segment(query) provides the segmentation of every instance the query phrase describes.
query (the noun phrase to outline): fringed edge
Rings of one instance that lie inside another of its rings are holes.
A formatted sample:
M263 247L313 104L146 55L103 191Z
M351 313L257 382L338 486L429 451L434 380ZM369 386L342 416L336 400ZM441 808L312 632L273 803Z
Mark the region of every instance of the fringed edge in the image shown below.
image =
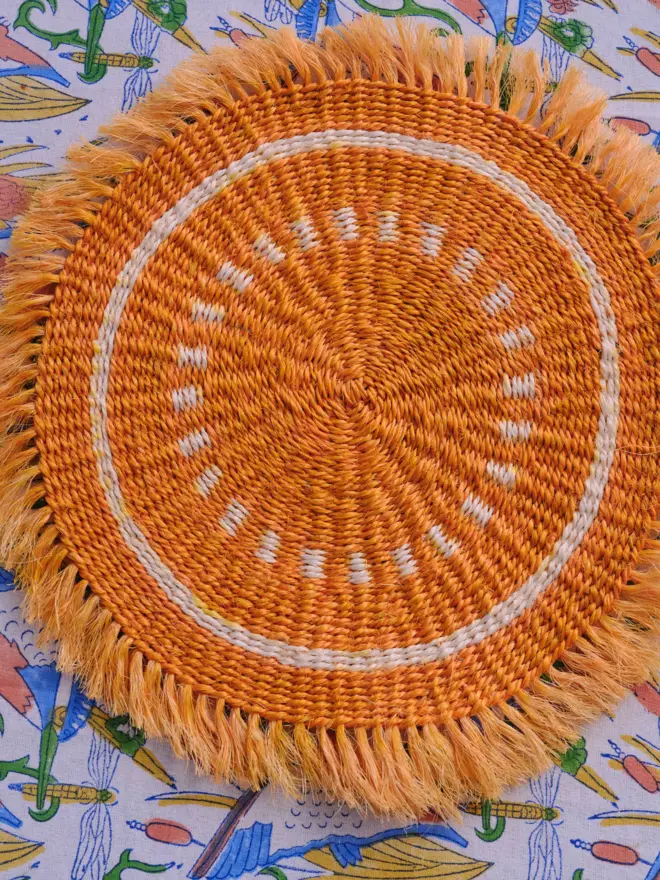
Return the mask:
M589 89L572 69L554 91L535 54L500 46L492 52L490 41L441 40L425 29L398 26L393 42L382 20L367 18L349 28L324 32L322 45L302 43L289 32L183 63L157 92L105 130L107 141L72 148L66 179L41 194L13 236L5 299L0 316L0 356L3 366L0 394L0 556L25 588L28 619L43 622L45 637L60 640L60 668L81 678L90 696L118 713L126 713L151 736L167 737L178 756L191 758L200 771L256 789L270 781L292 795L308 788L327 790L352 806L412 818L431 811L443 817L456 815L456 804L479 796L496 797L502 789L546 770L555 752L565 749L587 722L612 709L634 685L653 674L657 662L660 613L658 522L613 610L582 634L545 676L527 685L505 704L480 710L473 716L420 727L318 728L270 720L230 707L181 683L138 649L80 575L63 546L45 490L36 441L35 399L36 363L54 289L66 258L121 178L157 148L168 146L189 124L244 97L276 88L353 79L403 83L466 98L507 112L548 137L576 165L592 175L623 211L656 275L660 238L660 157L628 130L612 131L600 122L607 99Z

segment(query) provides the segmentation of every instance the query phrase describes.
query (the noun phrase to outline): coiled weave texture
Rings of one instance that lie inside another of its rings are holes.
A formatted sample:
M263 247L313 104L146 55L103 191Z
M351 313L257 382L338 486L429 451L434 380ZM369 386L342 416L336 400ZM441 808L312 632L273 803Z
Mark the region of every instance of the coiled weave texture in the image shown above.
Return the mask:
M657 289L652 264L657 238L657 205L649 193L658 162L626 134L602 130L600 98L581 96L571 75L542 112L546 83L536 58L500 51L488 61L485 48L401 30L394 44L380 25L369 22L328 37L321 48L287 38L191 64L134 114L113 124L107 145L80 148L70 180L44 197L20 232L3 320L5 356L15 365L3 392L5 557L24 577L32 610L64 640L63 661L84 676L90 689L193 756L203 769L259 785L269 777L289 788L319 784L354 802L396 812L448 811L460 796L486 794L539 769L584 720L613 701L654 663L658 590L650 570L658 558L649 537L657 495L658 377Z

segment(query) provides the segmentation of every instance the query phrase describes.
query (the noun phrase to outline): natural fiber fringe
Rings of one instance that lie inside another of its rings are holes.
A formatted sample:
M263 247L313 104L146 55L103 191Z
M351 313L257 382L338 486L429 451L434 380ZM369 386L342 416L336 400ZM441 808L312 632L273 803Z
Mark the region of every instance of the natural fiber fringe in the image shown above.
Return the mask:
M393 45L383 22L369 17L351 28L324 32L322 46L303 43L283 31L271 41L256 40L243 49L223 49L183 64L157 93L105 129L108 140L100 145L85 144L71 150L67 179L41 194L13 237L0 335L0 556L25 588L28 619L43 622L46 635L60 640L60 667L84 680L88 693L118 713L127 712L148 734L167 737L178 756L191 758L201 771L257 788L269 780L291 794L307 788L323 788L351 805L412 818L431 810L443 816L454 815L456 803L478 796L496 797L503 788L546 770L553 752L565 749L588 721L613 708L631 687L655 672L660 622L658 523L615 607L576 641L542 679L520 682L520 690L509 703L423 728L315 729L246 714L184 684L145 657L79 575L62 543L45 495L36 444L35 401L36 360L53 290L65 259L123 175L136 168L147 154L170 143L191 123L246 96L272 89L357 78L404 84L456 95L506 111L551 139L574 163L593 175L625 213L651 265L660 247L660 157L627 130L611 131L600 122L606 98L591 91L572 70L554 92L536 56L483 40L439 39L428 30L398 26Z

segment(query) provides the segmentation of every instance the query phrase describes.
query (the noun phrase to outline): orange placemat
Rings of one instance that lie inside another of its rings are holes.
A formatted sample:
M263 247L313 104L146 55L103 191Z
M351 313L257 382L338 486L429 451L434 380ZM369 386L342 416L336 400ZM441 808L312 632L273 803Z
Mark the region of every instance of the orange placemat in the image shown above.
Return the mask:
M486 795L541 770L587 720L610 705L657 664L658 592L652 520L658 490L658 320L654 257L658 247L658 157L625 130L614 133L599 123L603 103L570 74L552 95L536 56L401 28L392 40L382 24L368 20L311 45L286 35L187 63L152 97L108 128L106 141L75 150L67 180L45 193L17 232L2 322L3 383L0 401L2 555L26 586L30 610L62 641L62 664L84 678L88 690L194 759L203 770L259 786L268 778L290 790L319 786L378 811L450 812L459 799Z

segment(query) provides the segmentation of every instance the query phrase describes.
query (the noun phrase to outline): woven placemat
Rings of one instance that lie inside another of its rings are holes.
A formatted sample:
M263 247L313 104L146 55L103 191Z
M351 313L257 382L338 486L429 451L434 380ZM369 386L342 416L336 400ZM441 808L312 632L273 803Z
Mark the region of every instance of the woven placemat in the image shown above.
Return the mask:
M26 587L29 612L62 642L61 664L84 679L89 692L193 758L202 770L252 786L323 787L351 803L415 816L431 809L447 815L461 798L496 795L501 787L543 770L589 719L612 705L656 664L660 603L652 518L658 493L658 291L653 263L659 245L660 159L631 134L601 125L605 99L586 90L574 72L553 88L535 55L400 28L393 39L378 21L367 20L308 45L287 34L190 61L135 111L114 121L101 141L74 150L66 180L44 194L16 233L1 321L1 554Z

